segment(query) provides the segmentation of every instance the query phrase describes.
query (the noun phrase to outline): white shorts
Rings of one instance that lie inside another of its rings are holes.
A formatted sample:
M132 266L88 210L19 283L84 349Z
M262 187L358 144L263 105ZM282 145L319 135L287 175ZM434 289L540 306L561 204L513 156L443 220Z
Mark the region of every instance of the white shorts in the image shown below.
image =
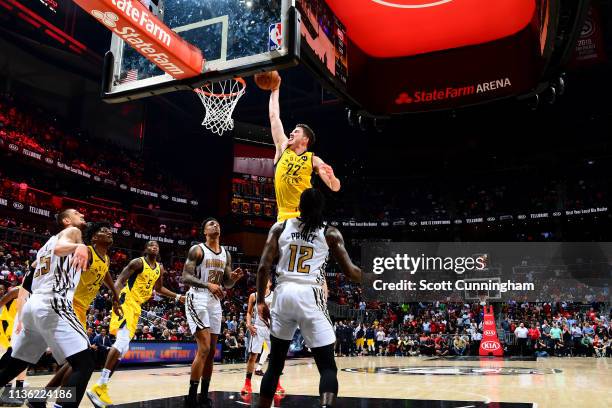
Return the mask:
M257 334L251 335L247 348L249 353L254 353L258 354L262 353L263 349L263 345L265 342L269 351L270 349L270 332L269 328L265 326L255 325L256 331L257 329Z
M186 295L185 310L188 323L191 331L194 336L197 329L210 329L210 334L221 334L221 327L222 309L220 301L207 293L193 292L189 290Z
M53 298L49 295L39 295L33 294L23 306L22 317L23 327L19 334L15 334L12 339L13 357L35 365L48 347L51 349L53 356L59 365L65 364L66 358L89 348L90 344L86 332L76 316L71 303L64 298Z
M291 341L298 326L305 341L307 347L313 348L325 346L334 343L336 339L334 329L328 314L325 296L322 287L287 282L281 284L276 288L271 310L271 335L277 338Z

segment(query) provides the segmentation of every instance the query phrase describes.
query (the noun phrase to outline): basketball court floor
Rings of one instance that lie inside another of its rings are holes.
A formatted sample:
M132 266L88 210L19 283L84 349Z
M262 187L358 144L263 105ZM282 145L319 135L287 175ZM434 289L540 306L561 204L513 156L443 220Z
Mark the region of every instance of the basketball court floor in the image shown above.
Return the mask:
M612 406L612 358L592 358L496 359L468 357L462 360L419 357L351 357L337 359L340 392L336 407L400 407L479 408L608 407ZM124 369L113 375L109 389L116 407L181 407L189 380L189 365L150 368ZM294 359L287 362L281 382L286 391L285 398L276 398L274 407L318 407L318 371L312 359ZM250 398L241 397L239 392L244 382L245 364L215 365L211 386L215 407L233 407L256 406L257 394ZM42 386L48 381L49 376L28 377L31 386ZM253 376L253 391L258 391L262 377ZM86 396L80 406L92 407ZM99 373L94 373L90 385L99 378Z

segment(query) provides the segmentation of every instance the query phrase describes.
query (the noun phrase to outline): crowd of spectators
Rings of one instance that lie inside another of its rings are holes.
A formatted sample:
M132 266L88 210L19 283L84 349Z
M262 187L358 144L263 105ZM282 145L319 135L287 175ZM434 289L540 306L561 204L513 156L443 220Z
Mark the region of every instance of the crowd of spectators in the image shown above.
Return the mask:
M0 139L45 156L101 178L115 181L117 185L124 184L141 189L161 193L171 191L183 198L194 198L191 189L174 177L167 176L160 172L159 166L148 171L145 167L146 160L108 142L91 142L86 133L63 121L59 117L48 112L24 98L10 94L0 94Z
M481 304L425 303L378 303L375 310L366 309L364 322L340 320L336 322L336 356L376 355L387 356L454 356L477 355L483 335L483 308ZM499 313L502 318L497 330L505 355L535 356L539 357L554 356L612 357L612 330L609 311L600 310L599 305L584 310L584 305L563 303L523 303L509 302L501 305Z
M152 235L159 235L176 239L192 239L196 237L198 232L198 225L188 221L180 221L170 222L151 215L134 212L129 212L125 209L113 206L112 203L98 204L94 202L74 199L42 190L33 185L31 179L27 182L14 180L4 177L0 174L0 197L13 200L22 204L34 206L42 209L49 210L50 214L55 214L64 208L71 207L86 215L88 221L108 221L117 229L124 229ZM186 213L185 218L190 218ZM37 228L34 224L32 228Z
M553 211L576 210L608 205L610 195L610 187L606 176L612 167L611 158L602 158L596 161L585 160L574 166L568 166L566 173L538 176L535 168L513 169L502 171L489 170L468 175L408 176L404 179L392 178L372 179L364 165L358 161L344 163L337 174L346 174L342 191L329 201L329 210L337 220L378 221L456 219L510 215Z

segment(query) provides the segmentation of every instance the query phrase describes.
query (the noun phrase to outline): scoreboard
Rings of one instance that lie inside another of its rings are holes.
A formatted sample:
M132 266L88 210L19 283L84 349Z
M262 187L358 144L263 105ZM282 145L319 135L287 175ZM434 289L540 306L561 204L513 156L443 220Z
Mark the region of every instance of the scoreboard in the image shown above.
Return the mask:
M301 37L301 55L310 66L332 82L335 87L345 88L348 78L347 37L346 28L329 7L324 0L297 0L296 5L301 17L300 33Z

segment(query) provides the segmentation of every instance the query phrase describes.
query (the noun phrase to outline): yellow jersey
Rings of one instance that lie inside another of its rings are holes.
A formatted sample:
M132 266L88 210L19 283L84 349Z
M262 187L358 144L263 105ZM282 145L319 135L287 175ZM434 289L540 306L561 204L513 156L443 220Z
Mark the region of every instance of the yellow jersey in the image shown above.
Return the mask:
M275 175L275 191L278 210L278 214L277 221L284 221L288 219L298 217L300 213L298 208L301 194L305 190L312 187L311 178L313 171L313 153L307 151L299 155L287 147L276 164Z
M0 313L0 346L6 349L10 346L12 333L16 315L17 313L17 298L7 303ZM12 290L18 290L17 288Z
M154 266L149 265L144 257L141 258L143 265L143 269L140 273L134 274L129 278L127 284L121 291L120 299L134 302L140 305L146 302L151 296L155 285L161 273L161 269L160 265L157 261Z
M74 309L83 309L86 311L96 296L105 277L109 270L110 262L108 255L105 255L103 259L97 254L93 246L88 246L89 250L92 255L92 260L88 269L82 273L74 295L73 302Z

